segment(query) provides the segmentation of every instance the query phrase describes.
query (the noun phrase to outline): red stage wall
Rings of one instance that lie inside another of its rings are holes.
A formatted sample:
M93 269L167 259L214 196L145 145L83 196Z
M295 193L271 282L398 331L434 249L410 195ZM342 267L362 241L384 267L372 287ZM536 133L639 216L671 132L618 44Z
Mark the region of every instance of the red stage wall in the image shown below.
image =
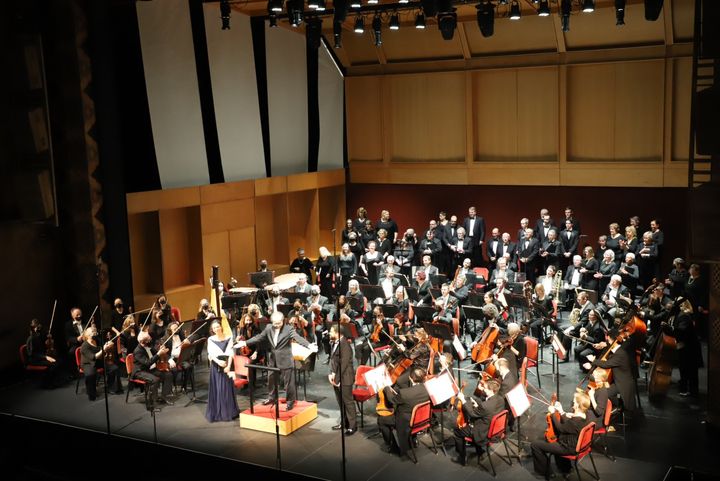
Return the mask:
M621 234L632 215L639 215L642 225L647 228L651 219L658 217L662 222L666 245L663 257L663 272L669 271L673 257L686 257L687 199L685 188L633 188L497 186L396 185L378 184L347 184L347 213L354 217L358 207L362 206L367 209L369 217L376 222L382 209L389 210L393 219L398 223L401 232L413 226L419 234L427 228L430 219L436 219L438 211L445 210L449 215L456 214L461 225L469 206L476 206L479 215L484 217L488 236L493 227L509 232L514 240L522 217L528 217L532 227L539 216L540 208L549 208L552 219L557 220L564 218L564 206L571 206L581 224L583 234L588 234L584 241L596 247L598 235L608 234L608 225L616 221L621 227Z

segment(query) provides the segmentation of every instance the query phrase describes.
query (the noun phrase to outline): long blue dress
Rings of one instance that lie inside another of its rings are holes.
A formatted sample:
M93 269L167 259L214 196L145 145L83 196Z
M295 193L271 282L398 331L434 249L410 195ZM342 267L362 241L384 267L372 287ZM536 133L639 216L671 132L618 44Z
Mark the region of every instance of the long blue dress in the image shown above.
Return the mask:
M205 416L209 422L226 421L230 421L238 417L239 411L235 395L234 386L233 382L215 362L211 362L209 385L208 402ZM209 341L215 343L224 353L230 341L230 337L222 341L210 339Z

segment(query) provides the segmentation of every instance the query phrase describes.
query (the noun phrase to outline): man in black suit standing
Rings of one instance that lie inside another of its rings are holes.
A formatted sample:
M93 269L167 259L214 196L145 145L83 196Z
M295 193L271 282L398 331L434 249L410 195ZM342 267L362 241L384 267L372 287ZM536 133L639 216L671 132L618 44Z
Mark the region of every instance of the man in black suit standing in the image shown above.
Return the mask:
M284 316L282 312L276 311L271 316L271 323L259 334L246 341L240 341L233 347L240 348L247 346L251 347L265 340L270 347L267 353L267 363L269 367L278 367L280 372L270 371L268 380L271 386L271 390L268 399L263 402L264 405L274 404L278 399L278 374L282 375L286 389L287 411L292 410L296 399L296 389L294 372L294 362L291 347L291 341L293 340L303 346L310 348L312 352L317 352L317 344L311 344L296 332L294 328L284 323Z
M565 220L565 229L559 233L559 239L562 245L562 255L560 265L560 269L567 272L568 268L572 261L573 257L577 252L579 241L579 232L575 227L572 220Z
M500 231L498 227L494 227L491 232L491 237L488 241L486 247L486 252L488 259L488 268L490 271L495 268L498 257L498 253L502 244L502 240L500 236Z
M520 268L526 275L526 279L530 281L534 284L536 279L535 272L539 248L539 240L533 237L534 231L529 228L526 231L525 239L519 242L517 248L517 256L520 261Z
M478 266L482 266L484 265L482 253L482 247L484 242L485 232L485 227L484 218L477 216L476 208L471 206L468 210L468 217L465 218L463 224L467 236L471 241L473 265Z
M396 430L398 447L401 456L406 455L410 448L410 422L414 407L422 403L430 400L429 395L423 384L426 373L424 369L416 368L409 375L410 387L400 388L385 387L384 392L386 402L394 407L394 416L378 416L378 422L381 433L386 444L386 451L392 450L392 427Z
M341 423L333 427L334 430L345 429L345 435L353 435L357 430L355 401L352 393L355 375L353 364L353 359L352 349L344 334L340 333L338 324L333 324L330 329L329 334L331 344L330 365L330 370L328 378L334 389L339 408L344 411L344 425Z

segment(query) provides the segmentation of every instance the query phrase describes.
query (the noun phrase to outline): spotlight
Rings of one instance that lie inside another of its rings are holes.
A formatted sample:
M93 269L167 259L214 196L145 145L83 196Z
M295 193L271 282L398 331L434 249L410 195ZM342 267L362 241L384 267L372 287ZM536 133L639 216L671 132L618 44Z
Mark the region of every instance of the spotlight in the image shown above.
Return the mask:
M399 30L400 26L399 17L396 11L390 18L389 27L390 30Z
M304 4L303 0L289 0L287 4L288 16L292 27L299 27L303 22L303 12Z
M378 4L379 2L379 0L368 0L367 3L370 4Z
M326 0L316 0L317 4L317 6L316 10L319 11L325 11L326 9Z
M549 7L548 0L541 0L540 3L538 10L538 15L542 17L545 17L550 15L550 9Z
M561 5L561 17L562 31L567 33L570 29L570 22L571 4L571 0L562 0Z
M477 22L480 30L483 37L491 37L494 33L494 7L492 3L489 2L476 5L477 13Z
M350 7L356 9L360 9L362 5L360 0L351 0L350 3Z
M513 0L510 11L510 17L508 17L512 20L519 20L521 17L521 12L520 7L517 1L518 0Z
M372 24L375 39L374 44L379 47L382 43L382 34L381 29L382 25L381 20L379 14L376 14L373 19Z
M283 6L283 0L269 0L268 3L268 10L272 12L282 12Z
M585 13L590 13L594 12L595 8L595 1L593 0L583 0L583 7L582 11Z
M415 28L418 29L425 29L426 27L425 16L422 12L418 12L416 16L415 21Z
M337 49L342 47L342 22L336 21L334 21L333 24L334 46Z
M221 0L220 4L221 22L222 26L221 27L222 30L229 30L230 26L231 8L228 0Z
M364 33L364 18L360 15L359 14L356 18L354 28L354 32L360 34Z
M277 21L277 17L276 13L272 12L271 12L268 17L269 27L274 28L278 26Z
M624 16L625 18L625 8L626 0L615 0L616 25L617 26L625 26Z
M438 12L437 16L439 29L444 40L452 40L457 26L457 19L456 8L453 7L451 0L438 0L437 5Z
M645 10L645 19L649 21L655 21L658 19L663 6L663 0L644 0Z
M501 0L497 3L500 5L506 5L508 4L508 0Z
M399 0L398 3L402 4L406 4L409 3L409 0Z

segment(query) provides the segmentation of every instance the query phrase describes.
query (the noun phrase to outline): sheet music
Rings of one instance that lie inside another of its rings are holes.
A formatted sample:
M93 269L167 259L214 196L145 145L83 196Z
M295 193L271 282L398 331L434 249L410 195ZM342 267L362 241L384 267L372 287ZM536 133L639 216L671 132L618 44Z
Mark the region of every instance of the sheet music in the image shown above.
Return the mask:
M453 341L453 346L455 349L458 355L459 360L461 361L465 359L467 355L467 353L461 342L457 336L455 334Z
M557 334L553 334L552 341L552 347L553 349L556 353L558 358L561 359L565 359L566 355L567 354L565 349L558 337Z
M514 417L520 417L530 406L530 401L525 388L522 383L518 383L515 387L510 390L506 395L506 399L510 407Z
M455 383L448 372L444 371L443 373L435 377L425 381L424 385L432 401L433 405L438 405L458 394L459 390Z
M296 342L292 342L291 345L292 355L294 360L305 361L309 355L313 352L312 350L299 344Z
M392 385L392 381L387 372L384 364L380 364L375 368L365 373L365 379L366 383L370 389L373 394L378 392L384 388L384 387Z

